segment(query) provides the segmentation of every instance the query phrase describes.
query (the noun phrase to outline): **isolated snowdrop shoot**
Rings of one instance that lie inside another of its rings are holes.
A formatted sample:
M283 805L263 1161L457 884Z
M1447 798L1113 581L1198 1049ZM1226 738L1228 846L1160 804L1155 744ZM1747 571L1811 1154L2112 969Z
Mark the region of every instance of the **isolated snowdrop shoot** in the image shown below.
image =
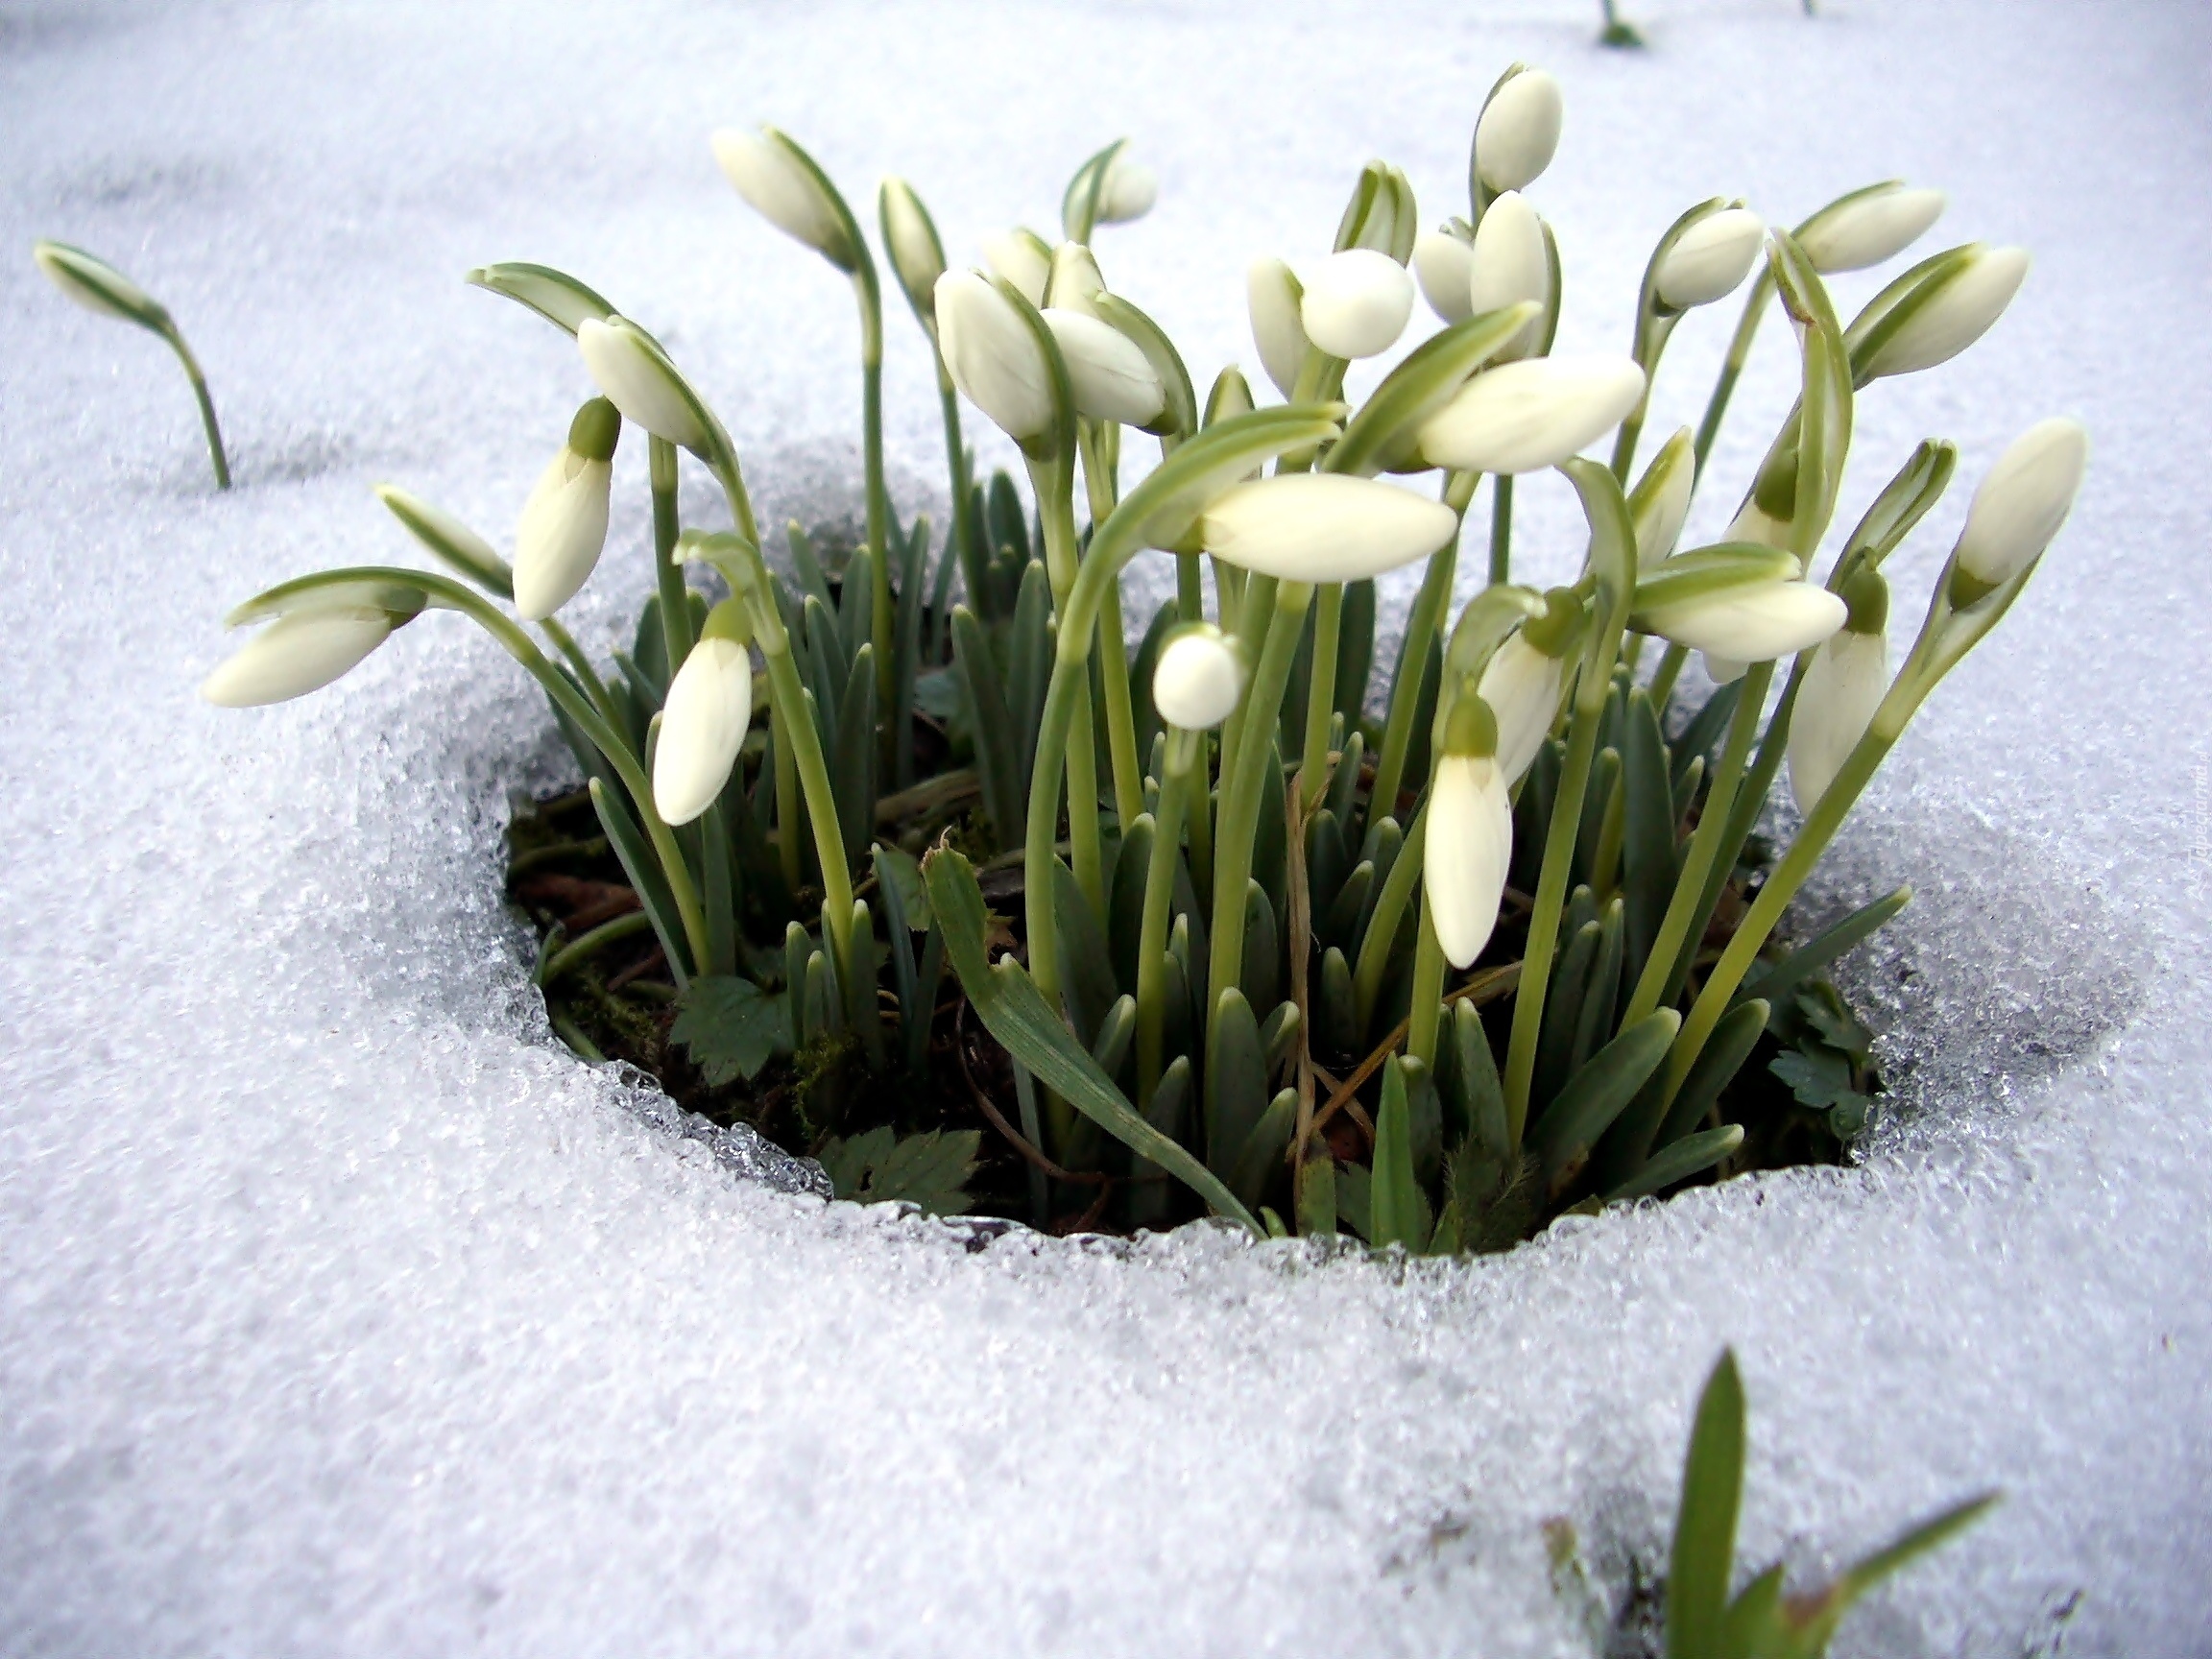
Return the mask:
M1076 310L1048 306L1042 313L1065 359L1077 412L1087 418L1135 426L1146 426L1162 413L1166 395L1160 379L1141 349L1107 324Z
M878 196L879 214L890 260L915 312L929 327L934 328L934 284L947 269L945 253L933 223L913 188L902 179L892 177L883 180Z
M1734 291L1749 273L1765 240L1766 223L1751 209L1739 207L1715 212L1690 226L1671 247L1656 276L1656 292L1661 301L1677 312L1709 303Z
M1967 604L2013 578L2047 548L2067 517L2084 474L2088 449L2087 432L2078 421L2055 417L2031 427L2010 445L1979 485L1955 551L1954 604ZM1980 589L1960 594L1960 576Z
M1154 170L1134 158L1126 147L1116 153L1100 187L1097 207L1097 223L1110 225L1133 222L1148 213L1157 201L1158 180Z
M1549 300L1550 275L1545 234L1538 215L1518 191L1507 191L1491 203L1475 233L1471 256L1469 289L1470 314L1479 314L1529 301L1542 305ZM1494 363L1512 362L1536 349L1545 323L1540 314L1491 358Z
M1505 81L1483 109L1477 128L1474 157L1476 171L1483 185L1494 193L1523 189L1547 169L1556 150L1563 121L1563 102L1558 83L1545 70L1524 70Z
M1018 227L983 237L981 245L985 262L993 274L1008 281L1034 306L1044 305L1051 271L1052 250L1036 232Z
M771 127L757 132L721 128L709 136L713 154L723 172L746 202L773 225L849 274L857 266L857 253L835 204L790 140Z
M1284 397L1291 397L1309 343L1301 318L1302 286L1286 263L1275 257L1262 257L1254 261L1247 271L1247 298L1254 341L1265 373Z
M940 345L949 372L959 391L1010 437L1021 443L1045 431L1054 419L1049 369L1037 340L1006 296L976 272L950 271L938 279L934 292Z
M1542 357L1503 365L1477 374L1447 405L1421 427L1416 447L1426 463L1460 470L1514 474L1551 468L1574 455L1618 423L1636 406L1645 386L1643 371L1627 356L1598 355L1567 358Z
M33 244L33 258L40 270L64 297L92 313L128 320L158 331L168 317L162 306L117 269L84 250L47 239Z
M1848 195L1814 216L1796 234L1796 241L1817 273L1824 276L1852 272L1882 264L1917 240L1940 216L1948 201L1942 191L1909 187L1895 180Z
M1376 575L1435 553L1456 534L1457 518L1452 508L1380 480L1332 473L1290 473L1236 485L1215 499L1199 517L1198 538L1206 551L1240 567L1282 579L1308 583L1347 582Z
M1776 580L1729 588L1647 613L1647 630L1679 644L1735 663L1764 661L1811 648L1840 629L1847 615L1845 603L1835 594L1797 580Z
M605 322L585 318L576 329L577 346L593 382L623 417L659 438L696 451L704 447L708 437L673 369L653 342L626 319L615 317Z
M748 646L750 631L741 600L724 599L709 614L701 637L676 673L664 701L653 769L654 805L664 824L685 824L704 813L720 795L736 761L752 714L753 672Z
M1889 686L1886 633L1888 595L1886 581L1874 570L1863 570L1850 580L1845 597L1849 616L1844 627L1816 648L1801 683L1790 729L1787 751L1791 793L1800 810L1810 813L1865 732Z
M513 579L515 605L523 621L538 621L553 614L582 589L601 556L608 528L613 457L620 432L620 418L613 402L595 397L577 411L566 443L542 474L525 504L517 532Z
M1868 361L1857 368L1862 384L1876 378L1918 372L1946 362L1979 340L2006 310L2023 283L2031 264L2027 251L2014 247L1978 250L1963 269L1947 279L1874 349Z
M1396 342L1409 321L1414 294L1413 280L1406 268L1387 254L1373 250L1357 248L1329 255L1309 269L1300 304L1300 320L1307 338L1330 355L1354 360L1378 355Z
M370 655L406 619L382 609L353 605L336 605L292 610L261 629L202 683L201 695L207 703L226 708L245 708L279 703L306 695L341 678Z
M1469 299L1474 257L1470 242L1448 232L1422 232L1415 240L1411 265L1424 298L1439 318L1449 325L1474 314Z
M1190 732L1218 727L1238 707L1248 677L1247 665L1233 637L1212 624L1200 622L1182 627L1170 636L1160 655L1153 681L1153 700L1160 716L1170 725Z

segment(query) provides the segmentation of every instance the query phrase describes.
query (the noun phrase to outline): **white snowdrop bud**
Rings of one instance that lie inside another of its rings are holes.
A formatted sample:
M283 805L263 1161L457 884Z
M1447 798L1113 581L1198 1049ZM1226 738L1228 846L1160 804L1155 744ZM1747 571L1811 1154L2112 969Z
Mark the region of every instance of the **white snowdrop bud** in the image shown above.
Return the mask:
M1254 340L1265 373L1284 397L1291 397L1309 343L1301 318L1302 287L1286 264L1278 258L1264 257L1255 260L1247 272L1247 296Z
M1154 171L1132 156L1125 146L1115 154L1099 191L1096 215L1098 224L1118 224L1135 221L1149 212L1158 198L1158 180Z
M602 554L609 520L612 457L620 432L620 418L612 402L597 397L584 405L573 420L569 439L541 477L526 503L517 531L513 579L515 604L521 620L535 622L551 615L581 589Z
M1796 234L1796 241L1816 272L1825 276L1861 270L1885 262L1918 239L1938 219L1947 203L1943 191L1911 187L1892 181L1849 195L1814 215Z
M710 134L710 145L719 166L742 197L770 223L850 274L857 265L857 252L835 204L796 145L774 128L764 128L757 133L736 129L721 129Z
M253 707L288 701L317 690L343 676L383 643L401 620L383 609L348 605L311 606L285 613L254 635L204 681L199 692L207 703L228 708Z
M1094 317L1070 309L1049 306L1041 313L1054 336L1067 366L1076 410L1086 418L1142 427L1155 421L1165 405L1165 392L1159 376L1140 348L1114 328Z
M1417 448L1429 465L1512 475L1556 466L1615 426L1635 407L1645 388L1643 371L1626 356L1600 355L1566 358L1545 357L1503 365L1477 374L1454 399L1420 428Z
M1472 252L1469 292L1470 315L1503 309L1527 301L1543 305L1549 299L1550 276L1545 235L1537 213L1517 191L1507 191L1491 203L1476 231ZM1538 315L1490 359L1495 363L1514 361L1535 349L1545 323Z
M2088 444L2085 428L2070 419L2053 418L2035 424L2012 443L1979 485L1955 551L1957 569L1987 590L2008 582L2048 547L2068 516L2085 470Z
M677 671L664 701L653 772L654 805L664 823L677 826L698 817L718 799L736 761L752 713L753 673L747 643L749 633L740 600L729 599L714 607L700 639Z
M1196 732L1218 726L1236 710L1248 679L1247 666L1233 638L1212 624L1196 623L1178 630L1170 636L1160 655L1153 680L1153 702L1163 720L1178 728Z
M1412 255L1412 267L1423 295L1433 311L1446 324L1458 322L1473 314L1469 299L1473 255L1470 244L1456 236L1442 232L1423 232L1417 237Z
M588 318L580 322L575 332L578 348L592 380L622 416L660 439L698 451L706 444L707 435L672 367L657 346L631 323L618 317L603 322Z
M1561 132L1564 106L1558 84L1547 71L1526 69L1505 81L1487 104L1479 121L1475 141L1475 169L1483 185L1495 192L1523 189L1544 172L1553 157Z
M1414 293L1413 282L1406 268L1384 252L1357 248L1328 255L1309 271L1300 305L1300 319L1306 336L1328 354L1351 360L1380 354L1396 342L1410 317Z
M981 245L985 262L992 273L1012 284L1034 306L1044 305L1051 270L1052 251L1043 238L1027 228L1019 227L985 236Z
M1489 658L1479 684L1479 693L1494 713L1497 724L1496 759L1507 786L1518 781L1540 750L1558 710L1564 677L1564 659L1544 653L1518 631Z
M1842 600L1833 593L1796 580L1778 580L1732 587L1647 613L1649 631L1678 644L1740 663L1767 661L1818 644L1840 629L1848 613Z
M1818 646L1801 683L1790 729L1787 751L1791 792L1801 812L1811 811L1865 732L1889 685L1886 637L1878 624L1870 633L1845 628Z
M119 271L97 256L69 245L43 239L33 244L33 258L40 270L65 298L95 314L124 319L158 330L167 323L167 313L158 302Z
M1427 807L1422 878L1440 947L1455 968L1471 967L1488 941L1496 925L1511 855L1512 825L1509 781L1497 757L1446 754L1436 764Z
M1666 305L1677 311L1707 304L1734 291L1747 276L1765 241L1766 226L1758 214L1747 208L1738 207L1715 212L1690 226L1673 243L1661 263L1655 283L1658 299Z
M1457 533L1457 518L1449 507L1380 480L1332 473L1293 473L1238 484L1214 500L1200 517L1197 535L1205 550L1241 567L1283 579L1312 583L1354 581L1387 571L1434 553Z
M2031 260L2025 249L2007 247L1977 251L1964 269L1949 278L1925 303L1917 305L1859 369L1860 382L1924 370L1946 362L1979 340L2005 311L2024 281Z
M1047 305L1097 317L1096 301L1108 292L1097 263L1086 245L1065 241L1052 251L1046 289Z
M1673 552L1688 513L1695 479L1695 458L1693 433L1687 425L1677 430L1654 456L1627 501L1636 536L1639 569L1647 569Z
M948 266L934 224L912 187L902 178L885 178L879 189L878 204L886 248L894 269L915 311L926 321L933 321L933 289Z
M1021 443L1045 431L1054 419L1049 368L1029 326L1003 294L974 271L950 271L938 279L934 292L941 350L956 388L1009 436Z

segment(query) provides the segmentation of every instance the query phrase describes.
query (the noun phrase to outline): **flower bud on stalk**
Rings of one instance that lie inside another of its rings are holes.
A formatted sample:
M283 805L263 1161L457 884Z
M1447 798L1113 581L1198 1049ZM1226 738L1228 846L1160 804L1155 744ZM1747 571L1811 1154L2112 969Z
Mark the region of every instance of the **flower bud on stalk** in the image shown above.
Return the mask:
M709 137L713 155L727 177L747 203L771 223L848 274L855 270L859 257L837 208L793 143L775 128L763 128L757 134L737 129L719 129Z
M902 178L886 178L879 188L878 206L888 256L914 313L934 335L934 286L948 267L942 246L930 216L910 185Z
M307 604L280 614L209 675L201 687L201 696L209 704L228 708L257 707L297 699L338 680L364 660L415 614L355 603Z
M719 797L735 763L752 714L753 670L748 645L752 633L742 601L731 597L710 611L700 640L679 668L664 701L653 772L654 805L663 821L674 827L703 814Z
M1052 249L1037 233L1024 228L1015 228L985 237L981 244L985 261L992 273L1012 284L1034 306L1044 305L1052 270Z
M1627 500L1636 536L1638 569L1648 569L1672 553L1686 518L1695 485L1696 469L1692 430L1681 427L1654 456Z
M1309 343L1301 318L1302 286L1286 262L1269 256L1255 260L1247 272L1247 297L1254 340L1265 373L1284 397L1291 397Z
M1486 189L1500 193L1523 189L1545 171L1555 154L1563 121L1563 101L1557 82L1546 71L1526 69L1511 75L1497 88L1479 118L1474 146L1474 170Z
M1939 217L1947 204L1943 191L1910 188L1894 180L1852 193L1815 213L1795 232L1797 242L1817 274L1827 276L1862 270L1883 263L1918 239Z
M1710 303L1734 291L1749 273L1765 240L1766 225L1759 215L1748 208L1726 208L1696 221L1669 249L1656 276L1657 298L1667 306L1678 312Z
M1125 146L1115 154L1099 190L1097 204L1097 223L1104 225L1128 223L1142 217L1154 206L1158 192L1158 179L1153 169L1134 159Z
M1486 700L1463 684L1447 721L1444 750L1433 776L1427 806L1422 878L1439 946L1455 969L1472 966L1495 928L1511 856L1512 826L1509 782L1497 757L1498 726Z
M1847 613L1844 602L1833 593L1796 580L1775 580L1732 587L1646 613L1638 618L1638 626L1673 642L1735 663L1764 661L1807 649L1828 638L1843 625Z
M620 417L614 405L603 397L586 402L573 420L568 440L541 477L523 510L517 532L513 580L515 604L521 620L536 622L553 614L581 589L601 556L608 529L613 454L620 434Z
M1949 268L1937 263L1949 257L1941 254L1927 264L1937 267L1912 287L1912 272L1898 279L1903 291L1887 305L1881 295L1867 308L1876 320L1865 335L1868 347L1863 361L1854 351L1854 377L1863 385L1878 378L1917 372L1945 363L1980 339L2005 311L2024 281L2031 261L2025 249L1971 249L1962 262ZM1885 325L1893 314L1901 313L1892 328ZM1857 338L1863 330L1856 321L1850 333Z
M1550 468L1570 457L1617 424L1638 404L1645 383L1642 370L1627 356L1535 357L1477 373L1452 401L1421 426L1416 448L1426 464L1458 470L1514 474Z
M1557 714L1564 683L1565 656L1546 651L1524 631L1515 634L1492 655L1483 669L1478 690L1497 720L1496 757L1499 771L1508 787L1519 780L1539 753Z
M1457 533L1457 517L1451 508L1379 480L1335 473L1290 473L1236 485L1214 499L1198 517L1197 537L1205 551L1248 570L1299 583L1347 582L1373 576L1433 554Z
M1036 437L1050 425L1054 415L1050 372L1035 336L1007 298L988 280L973 271L950 271L938 279L934 292L941 351L953 381L962 394L1017 443Z
M1357 247L1330 255L1310 268L1300 300L1299 318L1306 336L1325 352L1345 359L1364 359L1388 349L1404 331L1411 312L1415 285L1405 267L1385 253Z
M1474 314L1469 299L1473 268L1473 251L1469 240L1450 231L1423 233L1416 239L1411 264L1423 295L1436 315L1447 324L1458 322Z
M1889 685L1886 634L1888 593L1883 577L1866 568L1850 579L1845 595L1849 614L1845 626L1817 648L1802 679L1791 718L1787 750L1791 792L1801 812L1810 812L1867 729Z
M2087 433L2077 421L2056 417L2037 423L2014 441L1979 485L1954 554L1953 605L1962 609L2011 579L2049 546L2067 517L2086 469Z
M1153 703L1165 722L1187 731L1201 731L1217 727L1237 709L1249 677L1248 666L1234 638L1210 623L1189 624L1171 634L1161 653L1153 680Z
M579 323L575 337L588 371L602 393L625 418L664 441L698 451L708 443L706 433L672 366L654 342L633 324L617 316L605 322L588 318Z
M1160 378L1141 349L1110 325L1083 312L1053 306L1041 311L1065 359L1077 413L1089 419L1142 427L1156 421L1165 404L1165 392Z
M1469 315L1499 310L1527 301L1543 306L1549 299L1550 276L1546 240L1539 216L1517 191L1506 191L1490 204L1473 239L1469 282ZM1492 356L1493 363L1507 363L1527 355L1540 344L1546 321L1540 313L1510 342Z

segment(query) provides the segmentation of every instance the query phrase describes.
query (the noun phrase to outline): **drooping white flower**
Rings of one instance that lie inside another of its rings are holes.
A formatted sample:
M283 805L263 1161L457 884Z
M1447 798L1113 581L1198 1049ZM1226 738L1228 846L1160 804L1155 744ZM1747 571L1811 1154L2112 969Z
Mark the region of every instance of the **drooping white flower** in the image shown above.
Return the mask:
M1979 340L2005 311L2024 281L2031 262L2025 250L2014 247L1977 250L1961 271L1950 278L1880 344L1858 372L1861 381L1923 371L1949 360Z
M1512 474L1556 466L1614 427L1634 408L1645 388L1643 370L1626 356L1535 357L1479 373L1419 430L1417 449L1427 463L1459 470Z
M1656 275L1656 291L1662 302L1678 311L1712 302L1734 291L1747 276L1765 240L1766 225L1758 214L1747 208L1738 207L1715 212L1690 226L1670 248Z
M1113 158L1099 190L1096 222L1107 225L1132 222L1147 214L1157 201L1158 178L1152 169L1135 158L1125 145Z
M553 614L582 589L602 554L608 525L613 454L620 432L620 419L613 403L597 397L585 404L574 419L568 440L541 477L526 503L516 535L513 585L516 609L523 621L538 621Z
M1672 553L1686 518L1694 490L1696 470L1694 437L1688 426L1678 429L1654 456L1627 501L1636 534L1638 567L1646 570Z
M1199 517L1198 537L1206 550L1240 567L1287 580L1310 583L1352 581L1378 574L1434 553L1457 533L1457 518L1449 507L1380 480L1332 473L1292 473L1236 485L1214 500Z
M1650 632L1678 644L1741 663L1767 661L1819 644L1840 629L1848 613L1842 600L1833 593L1796 580L1777 580L1732 587L1646 613Z
M2070 419L2055 418L2036 423L2010 445L1979 485L1957 546L1957 567L1977 582L1992 589L2009 580L2048 547L2067 517L2085 472L2088 444L2085 428Z
M1049 369L1038 341L1007 298L977 273L950 270L938 279L934 292L941 351L956 387L1017 443L1037 436L1049 426L1054 416Z
M1483 185L1495 192L1523 189L1545 171L1554 155L1563 124L1563 101L1558 84L1547 71L1526 69L1508 79L1489 101L1479 121L1475 141L1475 168Z
M1423 232L1417 237L1412 253L1412 267L1423 295L1435 314L1447 324L1458 322L1474 313L1469 300L1473 255L1471 244L1446 232Z
M653 772L654 804L663 822L675 826L697 818L719 798L738 756L752 713L753 674L742 602L730 598L714 608L699 640L676 673L664 701Z
M199 693L208 703L227 708L253 707L288 701L317 690L343 676L384 642L400 620L385 610L338 603L330 606L308 605L286 613L257 632L204 681Z
M1540 217L1518 191L1506 191L1490 204L1474 236L1469 283L1470 314L1500 310L1527 301L1542 305L1549 300L1550 275L1546 241ZM1539 315L1490 359L1501 364L1526 356L1538 343L1545 323Z
M1722 541L1733 542L1753 542L1785 549L1790 545L1790 524L1767 514L1758 505L1755 495L1747 495L1723 536Z
M33 258L40 270L65 298L95 314L115 317L157 328L167 317L162 306L116 268L92 253L69 245L43 239L33 244Z
M1041 313L1055 337L1068 370L1076 411L1087 418L1142 427L1156 420L1164 406L1166 394L1159 377L1141 349L1119 332L1095 318L1071 309L1048 306Z
M1491 656L1479 680L1479 693L1494 713L1497 727L1496 762L1507 787L1519 780L1538 754L1557 713L1564 679L1564 659L1544 653L1517 631Z
M1511 856L1512 826L1509 781L1496 757L1445 754L1436 766L1426 813L1422 877L1439 945L1455 969L1473 965L1495 928Z
M604 322L588 318L580 322L575 332L579 350L593 381L623 417L664 441L696 450L705 445L708 437L694 409L681 388L672 368L654 343L627 320L616 317Z
M1847 197L1819 211L1797 233L1796 240L1816 272L1824 276L1852 272L1883 263L1911 244L1936 221L1947 204L1943 191L1911 187L1892 181Z
M1413 280L1404 266L1383 252L1354 247L1317 261L1307 273L1299 314L1305 335L1324 351L1339 358L1359 359L1382 353L1397 341L1410 317L1414 292Z
M1254 261L1247 272L1247 297L1254 340L1264 372L1285 398L1292 396L1309 343L1301 319L1302 287L1286 263L1277 258L1263 257Z
M728 128L715 131L709 138L713 154L723 172L746 202L776 227L849 273L854 269L858 256L836 205L789 138L770 128L757 132Z
M1879 626L1873 632L1839 631L1817 648L1801 683L1791 720L1787 750L1791 791L1800 810L1810 813L1867 728L1889 685L1886 638Z
M1158 660L1153 682L1153 702L1164 722L1192 732L1219 726L1238 707L1248 677L1247 666L1233 638L1210 623L1192 623L1171 634Z
M878 202L889 258L915 312L933 326L934 285L947 269L945 254L932 220L912 187L903 179L889 177L882 181Z
M981 245L985 262L992 273L1012 284L1034 306L1044 305L1051 271L1052 250L1036 232L1018 227L983 237Z

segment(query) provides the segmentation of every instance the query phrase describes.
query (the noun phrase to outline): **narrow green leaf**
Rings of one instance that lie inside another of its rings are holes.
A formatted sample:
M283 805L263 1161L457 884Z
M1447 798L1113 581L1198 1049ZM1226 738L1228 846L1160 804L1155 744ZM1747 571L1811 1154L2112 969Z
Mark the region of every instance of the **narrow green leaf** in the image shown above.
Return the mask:
M1136 1004L1133 995L1123 994L1113 1003L1099 1022L1096 1036L1093 1044L1092 1054L1099 1069L1111 1077L1117 1074L1129 1050L1136 1029Z
M856 653L840 701L841 709L831 758L832 790L837 804L840 835L849 870L865 857L874 828L878 779L877 688L873 644L863 644Z
M1357 728L1363 714L1372 670L1378 598L1376 580L1367 578L1345 585L1339 627L1334 709L1343 716L1350 733L1346 746L1346 764L1352 763L1351 745L1360 741ZM1348 805L1351 791L1347 784L1345 802L1331 804L1340 822L1349 827ZM1356 776L1358 768L1352 764L1352 776Z
M1222 991L1217 1018L1213 1022L1206 1065L1207 1163L1214 1171L1225 1176L1234 1168L1235 1158L1268 1102L1266 1069L1258 1024L1249 1000L1234 986Z
M1287 1087L1277 1094L1252 1128L1238 1154L1230 1180L1231 1190L1249 1206L1257 1207L1277 1173L1282 1170L1297 1115L1297 1091Z
M1644 688L1638 687L1628 697L1624 726L1623 771L1625 828L1623 842L1623 895L1625 902L1624 977L1631 986L1638 980L1670 903L1677 874L1674 805L1668 757L1656 711Z
M1464 1000L1453 1005L1451 1046L1455 1078L1471 1137L1489 1158L1503 1164L1514 1150L1507 1145L1507 1119L1503 1084L1479 1008Z
M1786 1650L1788 1631L1783 1613L1784 1568L1779 1563L1755 1577L1730 1604L1723 1618L1719 1645L1715 1659L1779 1659Z
M1744 1456L1744 1401L1732 1351L1724 1351L1701 1393L1686 1460L1666 1591L1667 1659L1707 1659L1719 1651L1732 1575Z
M1594 1145L1663 1059L1680 1025L1680 1015L1673 1009L1661 1009L1623 1030L1574 1075L1548 1109L1530 1138L1531 1148L1542 1162L1546 1183L1555 1194L1579 1169Z
M1034 767L1036 745L1054 651L1054 637L1050 625L1053 613L1052 596L1044 561L1032 560L1023 574L1008 638L1008 656L1005 686L1008 706L1015 722L1023 796ZM1017 845L1024 819L1016 819Z
M673 898L649 841L615 794L594 777L589 784L590 797L605 832L663 949L672 977L680 993L688 986L690 966Z
M1054 856L1049 877L1057 926L1057 943L1063 998L1075 1035L1087 1047L1094 1042L1118 993L1106 945L1095 917L1066 862Z
M1859 909L1795 950L1740 990L1737 1000L1762 999L1777 1004L1785 995L1853 950L1906 908L1913 896L1913 889L1907 884Z
M1427 1247L1431 1226L1427 1199L1415 1179L1408 1093L1401 1061L1395 1057L1385 1063L1383 1090L1376 1119L1368 1241L1379 1250L1399 1243L1417 1255Z
M1993 1491L1966 1501L1911 1528L1884 1549L1853 1565L1829 1588L1815 1598L1794 1599L1784 1606L1784 1618L1790 1628L1790 1659L1812 1659L1824 1652L1846 1612L1868 1591L1904 1567L1937 1549L1977 1521L2001 1499Z
M982 787L983 808L1000 847L1020 847L1025 825L1024 804L1029 775L1022 766L1018 752L1019 738L987 640L974 613L965 606L956 606L953 613L954 658L973 711L976 765Z
M1332 945L1324 953L1314 1005L1316 1050L1335 1060L1352 1055L1358 1045L1356 998L1351 968L1342 949Z
M1625 1201L1654 1193L1705 1171L1739 1150L1744 1138L1742 1125L1732 1124L1680 1138L1647 1162L1638 1173L1604 1195L1607 1203Z

